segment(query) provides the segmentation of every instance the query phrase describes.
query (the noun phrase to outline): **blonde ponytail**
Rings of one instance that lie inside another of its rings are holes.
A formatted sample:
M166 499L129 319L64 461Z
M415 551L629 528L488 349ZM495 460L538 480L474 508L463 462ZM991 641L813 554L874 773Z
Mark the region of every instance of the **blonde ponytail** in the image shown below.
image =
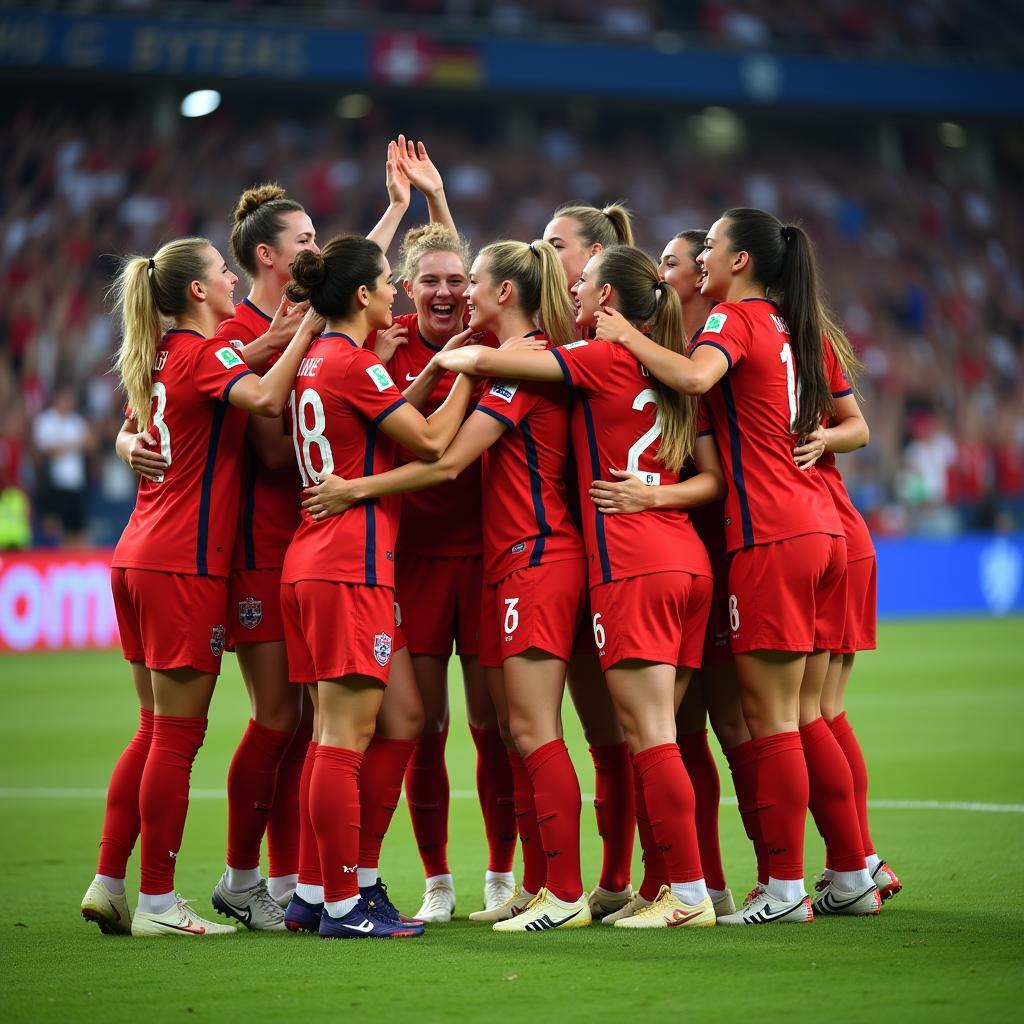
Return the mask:
M565 274L555 250L549 243L539 240L529 243L505 240L489 244L478 254L487 260L488 271L494 283L509 280L516 285L520 307L526 315L536 320L553 346L558 347L573 340L573 307L565 286Z
M207 239L187 238L166 243L152 259L136 255L125 260L110 290L114 311L121 321L121 344L114 364L134 419L140 431L148 427L151 415L152 377L156 351L164 331L172 319L186 311L190 282L203 279L207 269L203 251L212 245Z
M580 239L585 248L599 244L605 248L617 244L634 246L634 239L630 212L621 201L607 205L602 210L589 204L575 203L565 204L554 211L553 218L566 217L576 222Z
M648 331L653 341L672 352L685 355L682 307L678 295L674 289L660 280L655 262L640 249L630 246L612 245L599 254L594 277L598 289L605 284L612 286L616 307L633 326ZM696 403L693 397L682 394L652 376L652 385L658 393L662 430L657 458L671 471L678 472L692 455L696 440Z

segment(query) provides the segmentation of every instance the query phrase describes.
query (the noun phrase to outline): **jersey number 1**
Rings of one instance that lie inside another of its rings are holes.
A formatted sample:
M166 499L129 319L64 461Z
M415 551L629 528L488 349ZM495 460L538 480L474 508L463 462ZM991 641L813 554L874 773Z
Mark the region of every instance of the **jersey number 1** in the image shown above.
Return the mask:
M333 453L329 442L323 433L326 426L325 413L321 397L314 389L305 389L296 406L296 391L292 391L289 397L289 407L293 422L292 438L303 486L307 487L314 483L319 483L323 477L332 473L334 468ZM314 446L320 453L322 467L318 472L312 465L310 456ZM311 427L307 425L307 410L312 410L313 423ZM301 433L301 446L299 438Z
M795 367L791 345L787 343L783 343L780 354L780 361L786 366L787 386L787 392L790 416L790 432L795 429L798 414L799 386L796 377Z

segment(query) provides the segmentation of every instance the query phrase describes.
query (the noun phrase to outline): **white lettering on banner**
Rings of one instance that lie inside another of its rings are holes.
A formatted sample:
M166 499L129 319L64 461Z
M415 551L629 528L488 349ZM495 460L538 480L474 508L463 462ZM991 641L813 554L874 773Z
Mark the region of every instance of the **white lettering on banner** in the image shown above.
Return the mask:
M0 651L22 651L34 649L79 649L93 647L109 647L117 642L118 636L110 582L109 560L60 560L50 556L44 559L18 560L10 557L0 560Z

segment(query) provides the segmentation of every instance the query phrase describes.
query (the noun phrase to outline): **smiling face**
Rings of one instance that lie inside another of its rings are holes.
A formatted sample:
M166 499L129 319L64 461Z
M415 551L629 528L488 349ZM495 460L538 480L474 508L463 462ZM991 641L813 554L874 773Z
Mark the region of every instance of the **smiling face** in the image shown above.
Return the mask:
M290 266L299 252L307 249L316 252L320 251L315 241L316 234L310 216L303 211L291 211L280 216L284 226L278 235L273 246L257 246L257 254L262 256L264 262L269 261L275 271L286 281L290 275ZM264 248L265 252L260 255L259 248Z
M550 221L543 232L543 240L552 245L556 252L566 274L567 286L571 289L579 278L587 262L595 252L600 250L601 245L587 246L580 236L578 223L572 217L560 216Z
M599 274L602 258L600 253L591 257L584 266L578 279L572 290L577 309L576 322L579 326L590 327L596 326L596 312L607 300L607 287L599 284Z
M738 269L736 265L738 255L733 249L728 235L729 219L721 218L709 229L704 248L698 256L697 261L702 270L701 294L707 298L722 302L726 299Z
M397 290L391 279L392 270L386 256L381 255L381 271L377 277L375 290L366 292L368 300L366 311L369 330L385 329L391 326L393 321L392 308Z
M433 344L443 344L461 330L465 311L468 279L462 260L456 252L436 251L425 253L419 260L413 280L406 283L406 291L415 304L419 330Z
M659 278L674 290L684 304L700 294L703 277L703 272L697 258L701 250L684 238L675 238L664 248L658 268Z
M205 274L202 280L206 301L219 320L229 319L235 315L235 308L233 294L238 278L227 266L222 256L216 248L209 246L204 250Z
M485 256L478 256L470 269L469 283L465 293L469 315L469 327L475 330L486 329L497 321L502 311L502 306L498 299L501 293L500 282L494 282L489 271L489 259Z

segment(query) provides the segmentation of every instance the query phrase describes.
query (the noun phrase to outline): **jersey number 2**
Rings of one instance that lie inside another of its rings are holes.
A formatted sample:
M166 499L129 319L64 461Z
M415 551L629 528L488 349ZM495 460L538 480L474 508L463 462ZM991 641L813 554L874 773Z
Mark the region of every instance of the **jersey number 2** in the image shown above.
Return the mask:
M644 452L660 439L662 431L662 421L660 400L656 390L648 388L638 394L631 405L634 410L641 411L648 405L653 403L656 407L656 414L654 423L630 448L627 454L626 471L639 479L646 484L656 487L660 482L660 473L642 472L639 467L640 459Z
M292 439L303 485L308 487L313 483L319 483L323 477L332 473L334 468L333 453L329 442L324 435L326 424L324 407L320 395L313 389L305 389L296 406L296 391L292 391L289 397L289 407L293 422ZM322 467L318 472L312 465L310 456L314 446L320 453ZM307 426L307 410L312 410L313 426ZM301 433L301 446L299 439Z

